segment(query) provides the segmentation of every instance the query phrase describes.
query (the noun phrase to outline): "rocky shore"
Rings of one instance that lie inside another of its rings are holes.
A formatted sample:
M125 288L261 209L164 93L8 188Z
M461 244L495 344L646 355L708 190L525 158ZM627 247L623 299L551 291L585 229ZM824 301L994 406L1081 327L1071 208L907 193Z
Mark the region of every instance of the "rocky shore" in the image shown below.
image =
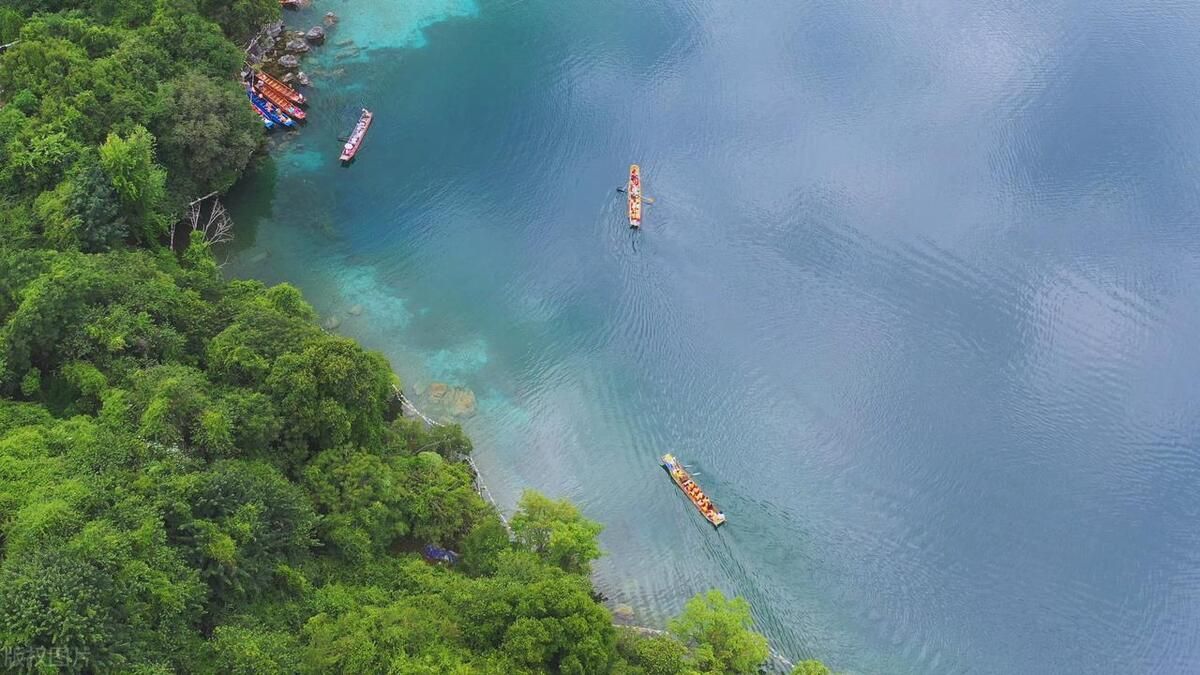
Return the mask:
M251 42L246 50L247 62L253 67L257 67L286 83L309 86L312 82L308 74L300 69L302 58L314 47L324 45L328 37L334 30L338 22L338 16L331 11L326 12L320 24L314 25L306 30L298 30L288 29L282 20L265 26Z

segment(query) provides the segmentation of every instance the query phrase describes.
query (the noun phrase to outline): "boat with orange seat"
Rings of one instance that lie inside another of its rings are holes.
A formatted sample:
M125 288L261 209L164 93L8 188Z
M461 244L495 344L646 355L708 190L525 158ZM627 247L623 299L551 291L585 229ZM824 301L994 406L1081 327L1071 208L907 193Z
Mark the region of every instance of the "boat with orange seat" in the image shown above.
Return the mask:
M287 98L271 87L260 86L254 88L255 92L274 105L290 117L298 121L306 121L306 112Z
M726 522L726 516L709 499L694 481L691 475L673 455L669 453L661 457L661 463L676 484L685 494L705 519L709 521L715 528Z
M294 89L276 78L262 71L253 73L256 80L256 85L273 89L291 101L299 105L304 105L307 101L304 95Z
M626 189L628 201L628 215L630 226L634 228L639 228L642 220L642 198L640 176L640 167L636 164L630 165L629 178Z

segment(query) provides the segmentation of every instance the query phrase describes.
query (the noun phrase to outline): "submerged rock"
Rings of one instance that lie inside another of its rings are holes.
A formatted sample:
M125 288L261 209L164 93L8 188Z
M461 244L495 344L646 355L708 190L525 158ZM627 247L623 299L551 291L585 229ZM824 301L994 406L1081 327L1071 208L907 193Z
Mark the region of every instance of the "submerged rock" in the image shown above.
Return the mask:
M439 382L433 382L429 384L428 393L431 400L436 401L441 401L446 395L450 389L447 384Z
M339 327L341 321L338 317L330 316L321 324L325 329L330 331L334 330Z
M476 411L476 397L472 390L465 388L455 388L449 404L450 409L449 411L453 416L461 418L473 416Z
M338 18L336 14L331 11L327 11L324 16L324 22L327 26L331 26L338 22Z
M269 251L264 250L256 254L249 259L249 263L254 264L260 263L264 261L269 255Z
M307 86L311 85L311 81L309 77L305 72L301 71L297 75L295 79L298 83L302 85Z
M363 306L360 304L355 304L348 309L347 313L352 316L358 316L362 315L363 311Z

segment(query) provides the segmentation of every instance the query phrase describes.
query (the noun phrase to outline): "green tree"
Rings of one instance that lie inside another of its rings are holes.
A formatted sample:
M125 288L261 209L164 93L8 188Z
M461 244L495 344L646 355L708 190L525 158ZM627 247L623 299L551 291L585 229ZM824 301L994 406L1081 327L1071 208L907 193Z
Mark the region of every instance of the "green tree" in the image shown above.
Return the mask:
M214 673L233 675L289 675L298 671L300 667L300 644L294 635L288 632L229 625L215 627L210 643L212 654L211 663Z
M334 618L326 614L318 614L308 621L304 628L306 647L303 656L302 672L321 673L335 672L356 673L460 673L464 675L475 671L469 667L470 654L456 644L458 631L449 606L436 595L419 595L382 607L366 606Z
M314 452L351 443L367 446L375 444L382 438L384 412L390 392L390 370L381 355L367 352L350 340L331 336L323 336L313 340L300 352L285 353L275 360L266 379L267 390L275 401L283 421L282 440L289 453L282 460L293 469L302 465Z
M618 633L618 650L632 668L635 673L650 675L678 675L691 672L686 660L689 651L682 643L668 635L643 636L630 629L621 629Z
M556 501L529 489L522 496L519 502L519 509L511 521L511 526L517 542L537 554L544 560L568 572L586 574L590 571L590 562L601 555L597 537L604 527L597 523L584 518L575 506L564 500Z
M144 475L138 487L152 493L165 516L170 541L185 550L189 561L211 588L211 600L217 607L240 603L257 596L269 588L279 564L297 562L308 555L316 519L306 495L269 465L257 462L221 461L202 472L192 472L171 463L158 464Z
M479 520L464 539L461 549L464 572L475 575L489 575L495 572L499 563L500 555L512 547L509 532L497 515L488 515Z
M833 675L831 670L825 664L818 660L806 660L796 664L790 675Z
M166 209L166 171L154 163L154 138L144 127L136 126L125 139L112 132L99 150L100 163L119 197L122 205L122 212L133 221L140 224L139 234L143 242L153 242L155 238L165 233L168 220Z
M0 8L0 44L6 44L16 39L24 22L22 15L14 9L8 8Z
M709 672L736 673L754 673L769 656L767 641L763 636L751 630L753 624L748 603L742 597L728 599L717 589L689 599L680 615L669 622L669 630L691 649L690 661L697 669Z
M240 40L246 38L261 26L277 18L280 13L280 5L273 0L200 0L199 5L201 13L217 22L228 36Z
M246 166L252 153L263 142L261 123L246 104L244 92L226 78L215 79L192 70L163 84L157 94L158 106L155 115L154 129L159 140L160 157L170 176L170 188L177 202L185 202L213 191L226 191Z
M70 188L68 206L75 220L55 233L47 232L47 238L64 248L68 248L77 243L86 251L92 252L107 250L120 243L129 235L128 223L122 214L120 198L99 161L89 155L76 164L69 184Z

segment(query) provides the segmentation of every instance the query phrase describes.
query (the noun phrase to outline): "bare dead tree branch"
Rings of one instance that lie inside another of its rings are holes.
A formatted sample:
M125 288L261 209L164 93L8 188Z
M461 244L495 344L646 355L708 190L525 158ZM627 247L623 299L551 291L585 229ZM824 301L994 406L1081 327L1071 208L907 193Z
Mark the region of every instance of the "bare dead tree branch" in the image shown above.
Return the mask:
M232 230L233 223L224 205L218 200L214 199L212 208L210 210L209 217L203 229L206 241L211 245L229 243L233 238Z
M233 240L233 222L226 209L220 201L214 197L215 192L189 203L184 218L189 230L202 232L205 240L209 245L224 244ZM204 208L204 201L213 197L210 205L206 212ZM172 231L172 248L174 237L174 231Z
M195 199L188 204L189 207L202 202L218 194L215 190L201 197Z

